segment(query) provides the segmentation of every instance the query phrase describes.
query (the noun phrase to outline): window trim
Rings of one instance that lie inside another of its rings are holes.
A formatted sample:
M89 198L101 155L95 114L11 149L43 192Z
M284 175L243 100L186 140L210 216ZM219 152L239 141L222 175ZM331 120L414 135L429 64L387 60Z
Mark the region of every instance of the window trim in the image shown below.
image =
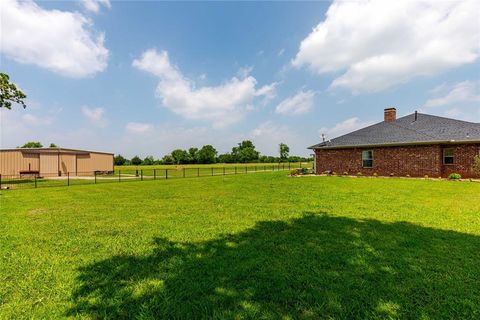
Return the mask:
M362 168L366 168L369 169L374 167L374 151L372 149L368 149L366 150L362 150L361 156L362 164ZM366 152L370 152L371 154L371 159L364 159L364 153ZM364 160L365 161L371 161L371 166L365 166Z
M455 163L455 155L454 148L443 148L442 155L442 161L443 165L454 165ZM451 156L447 156L445 155L447 150L452 150L452 154ZM452 162L450 163L446 163L445 160L447 157L450 158L452 158Z

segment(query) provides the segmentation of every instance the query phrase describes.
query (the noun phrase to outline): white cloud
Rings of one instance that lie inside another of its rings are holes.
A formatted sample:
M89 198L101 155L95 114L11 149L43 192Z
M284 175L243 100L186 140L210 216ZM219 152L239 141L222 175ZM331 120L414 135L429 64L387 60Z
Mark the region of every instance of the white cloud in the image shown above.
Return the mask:
M453 108L445 111L444 114L446 117L472 122L480 122L480 107L476 106L478 107L475 107L470 110L466 110L457 108Z
M456 103L475 102L480 102L480 81L467 81L469 80L457 83L448 89L448 92L442 96L430 99L425 103L425 107L436 107L454 104ZM446 90L445 86L434 88L433 92L438 93Z
M282 56L284 54L285 50L284 48L283 48L279 50L277 54L278 56Z
M45 125L49 125L52 123L53 119L50 117L41 117L33 115L33 114L28 113L23 115L22 116L22 120L28 125L38 126Z
M105 109L99 107L95 108L91 108L87 106L82 106L81 110L83 115L89 120L89 122L99 127L105 127L108 123L106 118L105 117Z
M134 122L130 122L126 124L126 129L129 133L138 134L145 134L150 132L153 130L153 126L151 124L145 123Z
M256 90L257 81L254 77L247 75L243 78L234 77L220 85L216 86L205 86L197 88L194 82L184 76L176 66L171 64L167 52L163 51L159 53L155 50L151 49L143 53L141 57L133 61L133 66L141 70L149 72L161 78L156 90L156 95L160 98L164 107L177 114L188 119L213 121L214 127L223 127L238 121L242 118L248 107L251 108L254 98L261 95L265 96L271 94L274 88L263 87L259 90Z
M327 127L322 127L319 131L319 135L325 134L326 136L325 138L328 140L335 138L354 131L368 126L372 124L372 122L362 122L358 117L353 117L338 123L334 126L329 128Z
M278 148L280 143L286 143L290 148L290 154L295 155L307 155L306 144L306 139L301 137L289 127L284 125L279 125L271 121L267 121L262 123L261 123L251 131L247 138L252 140L252 141L258 150L267 155L278 155Z
M313 105L314 95L315 97L315 92L310 90L306 91L301 90L293 96L287 98L278 104L275 111L276 113L285 114L290 114L295 115L304 114L310 111Z
M111 8L111 5L109 0L80 0L80 4L87 10L92 12L97 13L100 11L100 6L104 6L107 8Z
M20 63L31 64L71 77L81 77L90 76L106 69L109 52L104 46L104 34L95 32L92 28L92 22L84 16L76 12L43 9L30 0L20 2L15 0L2 0L2 44L0 48L1 52L10 58Z
M355 93L379 91L407 81L414 77L433 75L475 61L480 53L480 23L478 17L480 10L480 1L401 1L366 0L362 1L335 1L328 9L325 20L315 27L311 33L302 41L298 53L291 63L297 67L306 65L319 74L332 72L341 73L331 84L331 88L340 87L348 88Z

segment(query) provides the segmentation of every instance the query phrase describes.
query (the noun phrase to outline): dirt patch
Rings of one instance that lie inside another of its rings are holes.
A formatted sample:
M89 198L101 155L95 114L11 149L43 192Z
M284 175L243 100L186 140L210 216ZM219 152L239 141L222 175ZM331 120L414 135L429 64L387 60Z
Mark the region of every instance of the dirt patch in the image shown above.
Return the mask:
M36 209L29 210L28 214L31 215L40 215L48 212L48 210L44 208L34 208Z

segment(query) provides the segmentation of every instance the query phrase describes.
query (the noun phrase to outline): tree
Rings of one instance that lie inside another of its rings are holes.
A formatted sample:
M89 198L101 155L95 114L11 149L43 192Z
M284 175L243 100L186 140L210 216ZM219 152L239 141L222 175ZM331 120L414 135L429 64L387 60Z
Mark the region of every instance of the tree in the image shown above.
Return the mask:
M188 150L190 161L188 162L192 163L196 163L196 155L198 151L198 148L192 147Z
M18 89L15 84L10 82L8 75L4 73L0 73L0 108L5 107L3 108L11 109L12 103L21 104L25 109L26 107L24 100L26 97L25 93Z
M215 163L217 152L215 148L213 146L209 145L204 145L196 154L196 163L203 164L208 164Z
M50 143L49 147L52 148L58 148L58 146L56 144L52 143Z
M480 155L476 155L474 159L473 171L478 174L480 175Z
M26 143L20 148L41 148L44 146L39 142L31 141Z
M175 165L176 164L185 164L190 162L190 156L188 152L184 150L180 149L176 149L171 152L171 156L173 157Z
M142 159L137 156L134 156L131 160L131 164L134 165L140 165L142 163Z
M247 162L251 162L259 159L259 152L255 150L255 147L252 142L248 140L245 140L240 143L239 142L238 147L236 147L232 148L232 155L237 162L245 163Z
M235 158L229 153L225 153L218 156L217 161L219 163L233 163L235 162Z
M171 165L169 164L174 164L174 158L170 155L165 155L162 159L162 161L161 159L162 164Z
M114 165L124 165L127 161L122 155L118 155L114 157Z
M142 162L143 165L152 165L154 164L154 160L153 156L147 156Z
M285 161L288 158L290 149L289 148L285 143L280 143L279 148L280 157L281 161Z

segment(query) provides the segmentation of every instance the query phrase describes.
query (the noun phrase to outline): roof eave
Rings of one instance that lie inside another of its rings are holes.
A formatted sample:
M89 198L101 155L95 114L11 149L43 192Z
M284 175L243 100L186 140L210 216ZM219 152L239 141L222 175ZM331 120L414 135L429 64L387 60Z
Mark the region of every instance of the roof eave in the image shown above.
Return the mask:
M313 150L322 149L326 150L327 149L345 149L355 148L378 147L385 147L402 146L425 145L451 144L475 144L480 143L480 140L451 140L443 141L437 140L439 141L429 141L407 142L384 143L378 144L372 144L352 145L348 145L330 146L326 145L322 146L315 145L308 148Z

